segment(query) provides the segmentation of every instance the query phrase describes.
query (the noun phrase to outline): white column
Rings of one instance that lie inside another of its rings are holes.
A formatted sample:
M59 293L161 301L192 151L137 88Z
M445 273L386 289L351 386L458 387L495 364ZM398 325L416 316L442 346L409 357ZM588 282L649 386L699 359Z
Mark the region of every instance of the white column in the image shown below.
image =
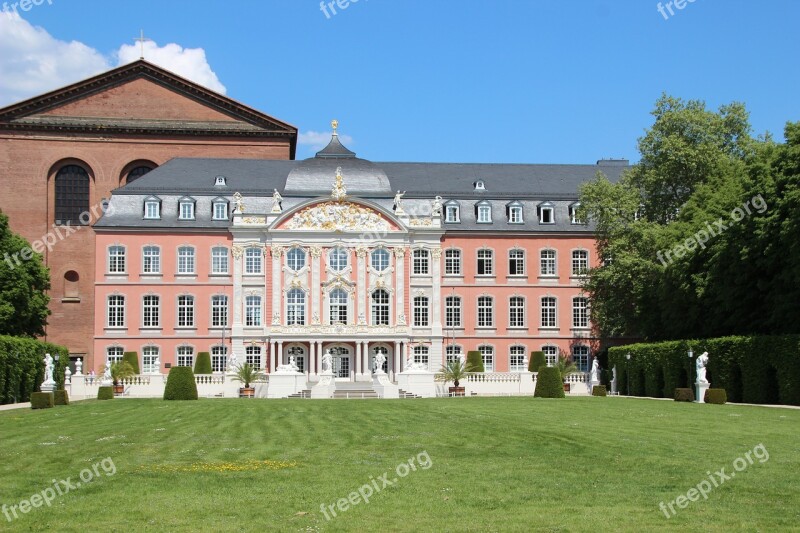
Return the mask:
M432 264L432 303L433 307L432 312L432 335L437 336L442 336L442 309L441 286L441 264L442 248L434 248L431 250Z
M306 373L308 377L312 376L316 374L316 343L313 341L309 341L309 359L307 365Z
M373 370L370 364L369 341L364 341L364 345L363 350L365 374L368 376L371 376Z
M311 310L310 323L315 324L314 317L316 316L322 322L322 315L320 307L321 285L321 272L322 266L320 260L322 251L320 247L314 246L309 248L311 275Z
M277 342L272 340L269 344L270 348L270 373L274 373L277 367L277 363L276 362L277 358L276 351Z
M272 264L272 316L268 317L269 323L271 326L273 323L273 316L277 314L279 318L283 315L281 302L282 288L282 277L281 264L283 251L283 247L276 245L271 246Z
M233 313L232 332L233 335L241 336L243 333L243 298L242 281L243 283L242 259L243 249L237 245L233 245L232 250L233 282L233 294L232 309Z
M283 364L283 342L284 341L280 340L278 341L278 345L277 356L278 364Z
M394 344L393 363L393 370L395 377L400 371L400 342L396 340Z
M399 247L394 249L395 261L395 303L396 309L395 324L399 323L400 316L404 313L404 292L405 284L404 280L405 276L404 271L404 266L405 248Z
M356 354L355 367L356 381L358 378L362 373L362 346L360 341L356 341Z
M366 269L366 257L369 250L365 247L360 246L356 249L357 263L357 308L356 321L357 325L366 324L367 313L366 294L367 290Z

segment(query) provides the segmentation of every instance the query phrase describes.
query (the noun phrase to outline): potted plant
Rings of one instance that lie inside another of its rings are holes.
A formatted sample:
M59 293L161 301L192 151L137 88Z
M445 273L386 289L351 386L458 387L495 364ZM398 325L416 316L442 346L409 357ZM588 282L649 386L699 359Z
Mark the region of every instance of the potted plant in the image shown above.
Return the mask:
M573 374L578 372L578 368L570 357L566 355L562 355L564 356L559 356L558 361L555 366L559 371L563 381L568 375ZM570 389L570 384L564 381L564 391L569 393Z
M259 371L248 363L237 366L233 379L239 381L245 385L239 389L239 397L249 397L251 398L255 396L255 388L251 387L251 383L262 377Z
M114 394L122 394L124 391L124 386L121 382L124 380L135 376L136 372L133 366L128 361L120 360L122 361L117 361L111 364L110 371L113 384L113 390Z
M475 371L470 363L465 363L459 358L458 358L441 367L440 372L442 375L442 379L446 382L453 382L454 386L448 388L450 396L465 396L465 388L459 386L461 380L465 379L467 377L467 373Z

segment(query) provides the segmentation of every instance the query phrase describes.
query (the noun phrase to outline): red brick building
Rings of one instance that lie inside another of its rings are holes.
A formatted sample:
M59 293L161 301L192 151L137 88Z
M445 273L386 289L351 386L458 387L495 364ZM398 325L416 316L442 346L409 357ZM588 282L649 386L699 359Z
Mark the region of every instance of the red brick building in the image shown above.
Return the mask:
M104 199L110 198L111 191L132 181L174 157L201 157L294 160L298 129L147 62L140 60L75 84L0 109L0 209L9 216L12 229L30 241L42 240L51 244L42 253L51 273L51 314L46 331L47 340L68 346L73 356L91 357L93 347L95 236L90 224L99 217Z

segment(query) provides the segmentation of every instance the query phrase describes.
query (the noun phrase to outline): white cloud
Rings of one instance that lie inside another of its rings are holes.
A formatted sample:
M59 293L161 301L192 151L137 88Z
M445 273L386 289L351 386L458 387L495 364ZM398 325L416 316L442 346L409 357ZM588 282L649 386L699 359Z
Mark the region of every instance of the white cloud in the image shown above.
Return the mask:
M115 52L106 55L78 41L67 42L56 39L43 28L34 26L13 11L0 11L0 107L5 105L47 92L81 80L126 63L137 60L140 56L140 46L124 44ZM203 48L185 48L173 43L160 47L154 41L146 41L144 47L146 60L215 91L225 94L226 89L208 63Z
M318 151L327 146L331 139L332 132L324 132L308 131L298 133L298 144L304 146L308 146L310 150ZM346 146L352 144L353 140L351 136L339 134L339 141Z

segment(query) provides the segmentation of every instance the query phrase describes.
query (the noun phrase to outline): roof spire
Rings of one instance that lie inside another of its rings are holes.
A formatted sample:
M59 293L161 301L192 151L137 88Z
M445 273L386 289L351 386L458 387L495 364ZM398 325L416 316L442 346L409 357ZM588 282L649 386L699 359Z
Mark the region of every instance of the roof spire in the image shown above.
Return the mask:
M337 130L338 128L338 120L334 119L331 122L331 126L333 130L333 136L338 136Z
M142 29L141 31L140 29L140 36L134 39L134 40L139 42L140 44L140 59L144 59L144 43L149 40L151 39L146 38Z

